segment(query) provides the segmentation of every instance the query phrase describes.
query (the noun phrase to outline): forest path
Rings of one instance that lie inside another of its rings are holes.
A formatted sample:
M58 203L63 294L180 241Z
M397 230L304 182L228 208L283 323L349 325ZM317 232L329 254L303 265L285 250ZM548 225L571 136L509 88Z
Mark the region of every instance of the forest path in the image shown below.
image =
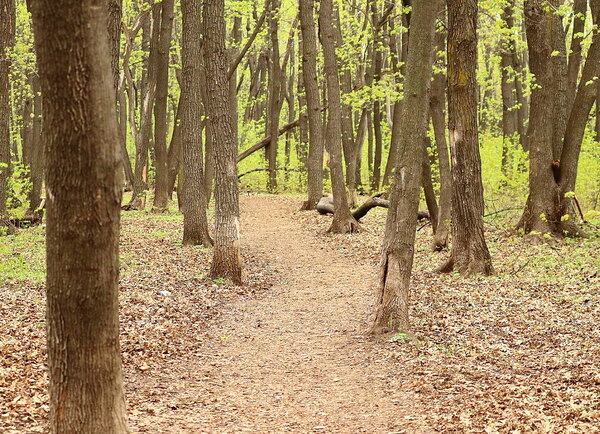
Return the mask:
M252 298L239 300L225 307L221 319L207 330L207 354L190 360L185 381L179 380L180 404L172 411L147 418L137 427L142 431L165 432L370 432L384 433L433 431L427 424L427 412L413 395L400 385L402 371L381 349L381 344L364 336L373 296L371 289L376 277L376 270L371 263L355 263L330 247L294 219L298 201L272 196L246 196L241 198L243 248L260 252L280 276L271 289Z

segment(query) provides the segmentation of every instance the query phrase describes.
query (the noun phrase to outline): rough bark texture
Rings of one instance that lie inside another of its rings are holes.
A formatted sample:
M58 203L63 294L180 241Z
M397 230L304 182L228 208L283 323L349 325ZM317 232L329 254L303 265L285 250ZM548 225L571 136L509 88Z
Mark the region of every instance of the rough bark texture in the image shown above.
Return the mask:
M7 212L8 186L8 178L10 174L10 116L11 110L9 98L9 92L10 80L9 75L11 62L9 55L9 51L12 47L14 43L15 33L15 4L14 0L0 0L0 229L9 225Z
M600 55L600 35L595 31L569 117L559 148L560 152L556 157L557 147L554 140L556 132L556 113L562 111L555 107L562 104L562 100L554 98L558 86L552 67L554 44L556 37L553 33L558 31L555 22L558 18L546 9L542 0L528 0L525 5L528 46L531 72L535 74L537 86L532 90L528 139L530 150L529 194L523 215L517 227L528 233L549 233L559 238L565 235L584 235L571 218L566 219L562 217L571 212L570 200L563 195L574 188L581 145L588 117L595 100L595 86L587 84L599 73ZM591 4L594 23L598 23L600 11L600 0L591 0Z
M477 124L477 84L476 79L477 57L477 0L447 0L448 18L447 55L449 130L452 165L452 248L450 260L442 267L440 271L456 270L463 274L492 274L493 270L491 259L484 236L483 217L484 208Z
M122 160L119 153L119 143L108 33L106 28L107 1L39 0L32 5L34 29L43 97L44 124L48 164L46 173L47 241L47 313L46 317L50 400L50 429L56 433L127 433L119 341L118 296L120 203L122 194Z
M309 138L308 165L308 197L301 208L305 210L313 210L323 193L323 157L324 145L323 126L319 95L316 65L317 54L316 31L314 21L314 0L299 0L301 33L302 37L302 70L308 116Z
M238 191L238 183L236 165L236 144L233 139L228 93L227 66L227 58L225 46L224 0L206 0L204 4L204 55L206 72L208 128L214 140L215 192L215 229L213 257L210 273L211 278L229 278L235 283L241 283L241 262L239 238L240 234Z
M438 72L433 76L430 101L430 113L435 139L439 165L440 183L439 206L439 212L437 229L435 233L432 247L434 251L439 251L445 249L448 245L448 241L450 229L452 198L452 179L449 154L446 137L446 91L447 81L445 72ZM436 34L436 51L445 51L446 37L446 32L438 31ZM446 67L445 62L438 67ZM438 63L442 63L439 59Z
M377 294L375 319L371 329L371 333L383 333L393 331L400 331L410 334L409 310L409 288L414 252L415 226L415 216L418 210L423 158L425 154L421 146L415 146L415 142L422 145L427 129L430 81L432 73L435 21L440 3L434 2L418 2L413 5L411 31L406 68L405 95L403 105L403 126L400 138L398 159L390 192L390 202L380 264L380 280Z
M182 85L180 98L182 98L181 117L181 136L183 148L183 205L182 209L184 214L183 231L183 244L211 246L212 242L208 230L208 224L206 212L207 204L204 182L200 119L201 115L200 71L201 65L201 19L200 14L201 0L182 0L181 4L182 12Z
M154 109L154 129L155 171L155 194L153 203L153 207L160 212L166 210L168 206L168 175L167 152L167 108L168 86L169 52L171 41L174 16L174 0L162 0L161 16L158 45L157 49L156 90Z
M328 103L326 136L330 158L331 183L334 198L335 212L332 223L328 231L334 233L351 233L359 230L359 225L352 216L349 209L343 171L342 154L341 109L339 77L335 49L335 33L333 20L333 5L332 0L321 0L319 22L324 61L324 70L326 78Z

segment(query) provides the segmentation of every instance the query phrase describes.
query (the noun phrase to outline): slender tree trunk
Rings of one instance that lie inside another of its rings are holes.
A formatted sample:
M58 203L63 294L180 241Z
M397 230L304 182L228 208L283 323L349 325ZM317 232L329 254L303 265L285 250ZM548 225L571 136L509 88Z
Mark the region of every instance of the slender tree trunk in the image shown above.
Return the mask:
M107 21L107 3L84 0L80 2L40 0L33 2L32 13L43 100L45 149L48 160L46 175L47 201L46 253L47 257L47 334L50 401L50 430L55 433L127 433L119 341L118 296L120 207L122 192L122 160L119 153L119 141ZM78 35L70 38L55 38L57 34Z
M14 44L15 40L15 0L0 0L0 228L9 226L7 207L8 191L8 179L10 175L11 156L10 147L10 118L11 108L9 99L10 93L10 68L11 64L10 51Z
M573 103L577 89L577 84L582 58L582 50L581 43L584 36L585 26L587 11L588 0L574 0L573 13L574 13L571 44L568 57L567 78L567 113L570 113L573 106Z
M484 236L483 217L484 208L477 124L477 84L476 79L477 57L477 0L447 0L448 16L447 56L449 129L452 164L452 248L450 260L439 270L446 272L456 270L463 274L482 274L487 275L493 273L491 258Z
M148 55L144 58L140 87L141 96L139 130L134 134L136 149L134 180L132 197L128 205L128 209L144 209L146 201L148 162L148 155L152 126L152 116L154 105L156 85L156 63L161 3L154 3L151 7L151 13L142 26L142 50ZM132 105L136 99L133 90L133 78L129 84L130 126L134 126L135 114L131 109ZM128 69L128 65L124 67Z
M184 108L185 100L181 98L181 93L180 96L175 113L172 134L167 156L168 168L168 186L167 190L169 199L172 199L172 195L175 188L176 180L181 165L182 147L181 119ZM179 88L183 87L183 83L181 83ZM183 72L181 82L183 82ZM183 57L182 59L182 65L183 63Z
M283 76L280 65L279 41L278 37L279 21L279 12L280 4L279 0L272 0L269 4L270 9L268 19L269 26L270 46L267 103L268 107L267 130L267 135L271 137L270 143L266 146L265 150L269 168L268 175L267 190L272 193L277 192L277 161L278 141L279 119L281 107L282 84Z
M432 124L434 133L439 164L440 184L439 214L438 223L433 242L433 251L439 251L445 249L448 245L448 241L450 230L452 199L452 179L449 154L446 137L446 91L447 83L446 74L442 71L446 68L445 61L438 59L438 62L444 62L439 67L438 72L434 74L432 84L430 102L430 111ZM446 42L446 32L436 32L436 51L440 51L444 50Z
M208 128L214 141L215 191L215 231L213 257L210 273L211 278L230 278L236 284L241 283L240 230L238 194L238 183L236 165L236 144L233 139L228 93L227 66L227 59L225 44L224 0L205 0L204 5L204 55L207 80L207 100Z
M159 38L157 49L156 90L154 109L154 139L155 161L155 194L153 204L154 209L159 212L165 211L168 207L168 163L167 146L166 142L168 125L167 120L168 76L169 68L169 52L171 41L174 16L174 0L162 0L161 17L160 23Z
M299 0L302 41L302 70L308 116L309 138L308 169L308 196L302 207L303 210L314 210L323 193L323 158L324 144L323 127L316 66L317 54L316 32L314 20L314 0Z
M426 135L424 139L424 155L422 165L422 186L429 215L434 235L437 229L439 218L439 210L434 189L431 168L431 160L427 150L432 146L430 138Z
M332 223L328 231L334 233L351 233L359 230L359 225L350 213L344 179L342 157L341 108L339 79L335 49L335 35L334 24L331 19L334 15L332 0L321 0L319 19L321 42L323 47L324 69L326 78L328 103L326 133L330 162L331 180L335 211Z
M31 162L30 167L31 189L29 193L29 212L32 213L40 206L45 163L44 162L44 146L42 138L42 101L40 85L38 77L34 77L32 81L32 91L34 95L33 100L33 115L31 137L30 141L31 149Z
M182 99L181 114L181 136L183 147L183 184L182 199L184 219L183 228L183 244L211 246L212 241L209 235L206 211L207 203L204 182L200 119L201 119L201 95L200 88L201 76L200 72L201 66L201 0L182 0L182 85L180 98Z
M513 66L513 54L515 50L514 46L515 42L513 32L509 32L501 43L501 90L503 107L502 108L502 127L503 141L501 169L504 176L509 176L510 156L516 142L519 131L518 124L519 122L518 115L515 72ZM510 0L503 9L502 18L507 29L512 29L514 25L513 12L514 14L513 6L514 0Z
M375 320L371 330L372 334L399 331L411 334L408 311L409 305L409 287L414 254L415 226L418 209L422 170L422 162L425 155L421 146L415 146L416 143L422 144L427 131L429 91L433 60L435 20L440 4L436 1L431 2L415 2L412 13L412 28L406 68L405 90L403 125L400 141L399 152L392 185L390 191L390 202L380 264L380 281L377 295Z

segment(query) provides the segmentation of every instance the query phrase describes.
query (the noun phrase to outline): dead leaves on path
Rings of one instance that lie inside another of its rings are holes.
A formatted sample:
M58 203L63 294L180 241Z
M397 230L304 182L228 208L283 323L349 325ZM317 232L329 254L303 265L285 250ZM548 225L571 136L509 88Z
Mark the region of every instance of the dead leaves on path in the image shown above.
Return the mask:
M160 390L154 390L167 361L184 361L188 356L203 352L202 331L228 302L240 297L247 297L270 286L271 272L260 258L245 253L245 287L240 287L224 282L207 280L211 256L211 250L181 245L182 227L180 219L160 218L138 212L123 215L121 242L121 277L120 281L121 345L125 374L127 405L133 420L149 411L167 411L163 404L151 406ZM45 342L45 295L43 285L25 281L0 283L0 433L45 432L48 414Z
M432 426L442 432L600 432L600 279L595 276L600 240L587 241L582 245L566 245L553 250L545 246L533 245L521 238L508 236L503 230L486 233L498 275L487 278L465 278L431 272L444 260L444 254L430 252L431 233L418 232L412 287L411 315L417 342L390 344L383 346L374 343L373 352L380 358L392 357L397 366L397 374L406 390L414 391L429 410ZM331 248L337 249L355 261L370 262L377 267L385 220L383 213L374 212L363 224L367 231L351 237L324 235L329 218L305 213L298 216L307 230ZM357 283L357 288L373 288L376 282Z

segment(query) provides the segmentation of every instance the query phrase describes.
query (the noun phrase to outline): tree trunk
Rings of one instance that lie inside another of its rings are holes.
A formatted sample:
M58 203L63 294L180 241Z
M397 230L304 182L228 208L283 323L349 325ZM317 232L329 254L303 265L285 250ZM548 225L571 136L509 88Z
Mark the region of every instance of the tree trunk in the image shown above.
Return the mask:
M267 190L272 193L277 192L277 162L278 140L279 118L281 107L282 84L283 76L280 65L280 59L278 33L279 11L280 4L279 0L272 0L269 4L269 14L268 18L270 42L268 86L267 98L268 102L267 132L271 139L270 143L265 148L269 171L268 175Z
M314 20L314 0L299 0L302 41L302 70L308 116L309 138L308 169L308 191L307 198L302 207L303 211L315 209L317 203L322 196L323 188L323 158L324 144L323 127L316 66L317 54L316 32Z
M330 158L331 181L334 200L335 212L332 223L328 231L334 233L351 233L359 230L359 225L351 215L348 203L344 179L342 157L341 108L339 79L335 49L335 35L334 24L331 19L334 15L332 0L321 0L319 22L324 62L324 70L326 78L328 103L327 118L327 141Z
M156 85L156 63L159 34L160 13L161 3L154 3L151 7L150 18L145 21L142 26L142 51L147 53L143 65L140 88L141 99L139 129L135 135L136 155L133 190L132 197L128 205L128 209L144 209L146 201L148 162L148 152L150 144L152 125L152 115L154 106ZM131 107L135 99L135 93L130 88L128 100ZM133 128L135 113L130 110L130 124ZM133 81L128 85L133 88Z
M439 270L445 272L456 270L464 275L477 274L487 275L493 273L491 258L484 236L483 217L484 208L477 124L477 84L476 79L477 57L477 0L447 0L448 14L447 56L449 129L452 166L452 248L450 260Z
M233 139L228 93L227 66L227 59L225 44L224 0L205 0L204 5L204 58L207 80L207 103L208 127L214 143L215 189L215 231L213 257L210 273L211 278L228 278L237 284L241 283L241 263L239 234L240 226L239 217L238 184L236 165L236 144Z
M159 38L157 49L156 90L154 109L154 139L155 161L155 194L153 204L154 209L159 212L165 211L168 207L168 173L167 150L167 108L168 86L169 56L174 16L174 0L162 0L161 17L160 23Z
M516 92L516 79L513 62L513 53L515 52L514 41L515 36L510 31L501 42L501 81L502 107L502 127L503 141L501 169L505 177L509 176L510 156L517 142L517 137L519 132L518 123L518 112ZM511 30L514 26L513 12L514 14L513 6L514 0L510 0L503 9L501 17L507 29Z
M422 165L422 186L426 202L430 217L433 233L435 234L438 225L439 215L439 208L437 203L433 184L430 158L428 154L428 148L432 146L430 138L426 135L424 139L424 155Z
M438 72L434 74L432 84L430 102L430 110L431 118L435 139L439 165L440 183L440 191L438 223L433 242L433 251L439 251L445 249L448 245L448 241L450 229L452 198L452 179L449 154L446 137L446 94L447 80L446 75L443 71L446 66L445 61L438 59L440 63ZM436 51L440 51L444 50L446 42L446 31L442 32L436 32Z
M46 184L47 188L47 216L46 239L47 269L46 288L48 305L46 314L50 403L50 430L55 433L127 433L119 341L118 297L120 204L122 193L122 161L120 157L115 95L111 71L111 59L107 26L107 2L40 0L33 2L32 13L43 100L45 149L47 158ZM55 38L59 34L78 36L67 38Z
M540 85L532 90L530 122L528 136L530 151L529 195L522 218L517 226L526 233L549 233L560 239L564 236L584 235L571 218L563 218L571 211L570 199L563 195L574 189L581 144L588 117L595 100L595 87L587 84L599 73L600 55L600 37L596 29L590 47L569 118L560 146L560 154L556 157L557 147L554 141L555 134L556 113L561 111L553 106L562 104L562 100L554 98L557 86L552 65L555 37L551 32L556 32L555 15L547 10L541 0L530 0L526 2L527 34L531 72L536 75L536 82ZM600 0L591 0L594 24L599 24Z
M44 146L42 136L42 100L39 79L37 76L32 79L32 91L34 95L33 100L33 116L31 136L30 140L31 154L30 174L31 182L31 189L29 193L29 213L33 213L41 204L41 197L44 172Z
M10 175L11 156L10 147L10 121L11 107L9 98L10 96L10 71L11 61L9 53L15 41L15 0L0 0L0 230L4 227L10 227L7 210L8 188L8 179Z
M429 92L430 81L432 72L435 22L440 3L434 2L417 2L413 5L412 16L412 27L406 67L405 96L403 104L403 126L400 138L398 159L390 192L390 207L388 213L380 263L380 280L377 295L375 319L371 329L372 334L399 331L410 334L410 325L408 312L409 302L409 287L414 254L415 226L415 219L418 209L422 170L422 161L425 155L422 146L415 146L414 143L422 144L427 131Z
M183 147L183 175L182 207L184 216L183 229L183 245L203 245L207 247L212 246L212 241L209 235L206 211L207 203L204 182L200 119L201 115L200 71L201 67L201 0L182 0L182 84L180 97L182 101L181 109L181 136Z

